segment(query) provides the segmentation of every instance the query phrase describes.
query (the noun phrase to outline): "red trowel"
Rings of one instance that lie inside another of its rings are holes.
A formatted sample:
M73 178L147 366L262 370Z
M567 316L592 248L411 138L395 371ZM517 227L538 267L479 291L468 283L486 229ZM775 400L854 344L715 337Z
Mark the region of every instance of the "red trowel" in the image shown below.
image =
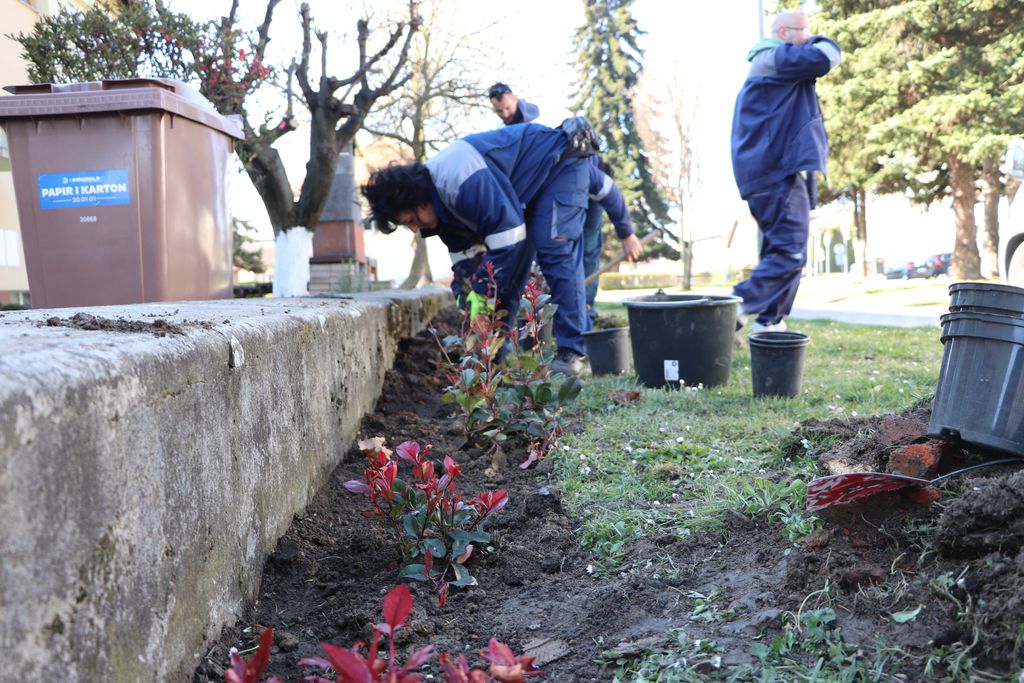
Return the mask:
M946 479L979 468L1005 464L1024 462L1023 458L1007 458L979 464L951 472L930 480L893 473L859 472L831 475L812 480L807 487L807 511L814 511L834 505L853 501L882 492L914 487L919 488L933 486Z

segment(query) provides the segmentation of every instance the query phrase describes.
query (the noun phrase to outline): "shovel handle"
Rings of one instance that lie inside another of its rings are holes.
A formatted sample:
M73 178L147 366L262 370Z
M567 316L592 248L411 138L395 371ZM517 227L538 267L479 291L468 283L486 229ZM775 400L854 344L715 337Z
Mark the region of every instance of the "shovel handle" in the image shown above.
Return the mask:
M589 285L610 269L626 260L626 253L621 253L590 275L586 277L584 284ZM639 240L640 246L645 246L654 240L660 234L660 230L653 230Z

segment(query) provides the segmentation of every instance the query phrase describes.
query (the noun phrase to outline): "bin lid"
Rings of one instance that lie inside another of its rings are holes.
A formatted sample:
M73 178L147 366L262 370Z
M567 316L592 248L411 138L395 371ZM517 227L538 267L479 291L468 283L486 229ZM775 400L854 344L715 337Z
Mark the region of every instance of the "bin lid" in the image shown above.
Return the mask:
M15 97L0 97L0 119L54 117L142 110L159 110L183 117L217 130L236 139L244 139L240 117L222 115L197 91L183 82L162 78L136 78L138 79L110 80L64 84L35 84L7 86L3 88Z

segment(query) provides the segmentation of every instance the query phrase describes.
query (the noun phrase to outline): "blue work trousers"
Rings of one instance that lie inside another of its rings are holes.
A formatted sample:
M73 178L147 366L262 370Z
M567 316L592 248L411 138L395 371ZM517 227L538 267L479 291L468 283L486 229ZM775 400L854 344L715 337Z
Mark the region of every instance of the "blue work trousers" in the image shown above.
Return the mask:
M604 209L597 200L589 200L583 231L583 254L584 278L588 278L600 268L603 244L603 236L602 232L604 213ZM599 277L585 286L587 311L588 317L586 330L590 331L597 316L594 306L599 283Z
M587 158L570 158L557 163L543 186L526 210L527 245L513 265L507 281L513 288L503 300L508 302L508 320L515 320L521 294L528 278L532 259L536 260L549 287L552 302L557 306L553 322L553 333L559 350L569 349L581 355L586 354L582 336L587 324L583 269L583 228L588 199L589 170Z
M809 227L810 204L806 182L800 174L793 174L768 191L748 196L748 205L759 226L762 237L759 262L748 279L736 285L732 292L743 299L742 309L744 313L755 314L757 322L767 325L776 323L790 313L796 296L806 258Z

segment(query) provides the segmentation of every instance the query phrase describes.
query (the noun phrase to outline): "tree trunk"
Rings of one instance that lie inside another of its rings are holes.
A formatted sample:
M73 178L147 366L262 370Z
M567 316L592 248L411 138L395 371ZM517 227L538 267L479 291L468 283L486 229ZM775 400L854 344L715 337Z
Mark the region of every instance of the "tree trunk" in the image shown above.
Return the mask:
M275 254L274 275L272 293L274 297L295 297L307 295L310 276L310 267L309 260L312 255L312 233L304 226L294 226L277 233L275 240Z
M953 194L953 207L956 219L956 239L952 259L951 268L953 275L959 279L981 279L980 258L977 246L977 228L974 211L976 202L975 174L973 168L965 161L955 154L951 154L948 159L951 189Z
M854 210L854 216L853 237L855 254L860 263L860 269L862 278L866 279L870 272L867 256L866 204L866 190L861 187L855 187L853 192Z
M414 237L415 254L408 277L400 286L401 289L412 289L433 281L428 255L426 241L418 232Z
M999 200L1004 190L1001 174L995 161L989 159L984 161L982 173L983 184L984 222L982 261L985 265L985 277L998 280L999 274L998 259L999 227L998 210Z

